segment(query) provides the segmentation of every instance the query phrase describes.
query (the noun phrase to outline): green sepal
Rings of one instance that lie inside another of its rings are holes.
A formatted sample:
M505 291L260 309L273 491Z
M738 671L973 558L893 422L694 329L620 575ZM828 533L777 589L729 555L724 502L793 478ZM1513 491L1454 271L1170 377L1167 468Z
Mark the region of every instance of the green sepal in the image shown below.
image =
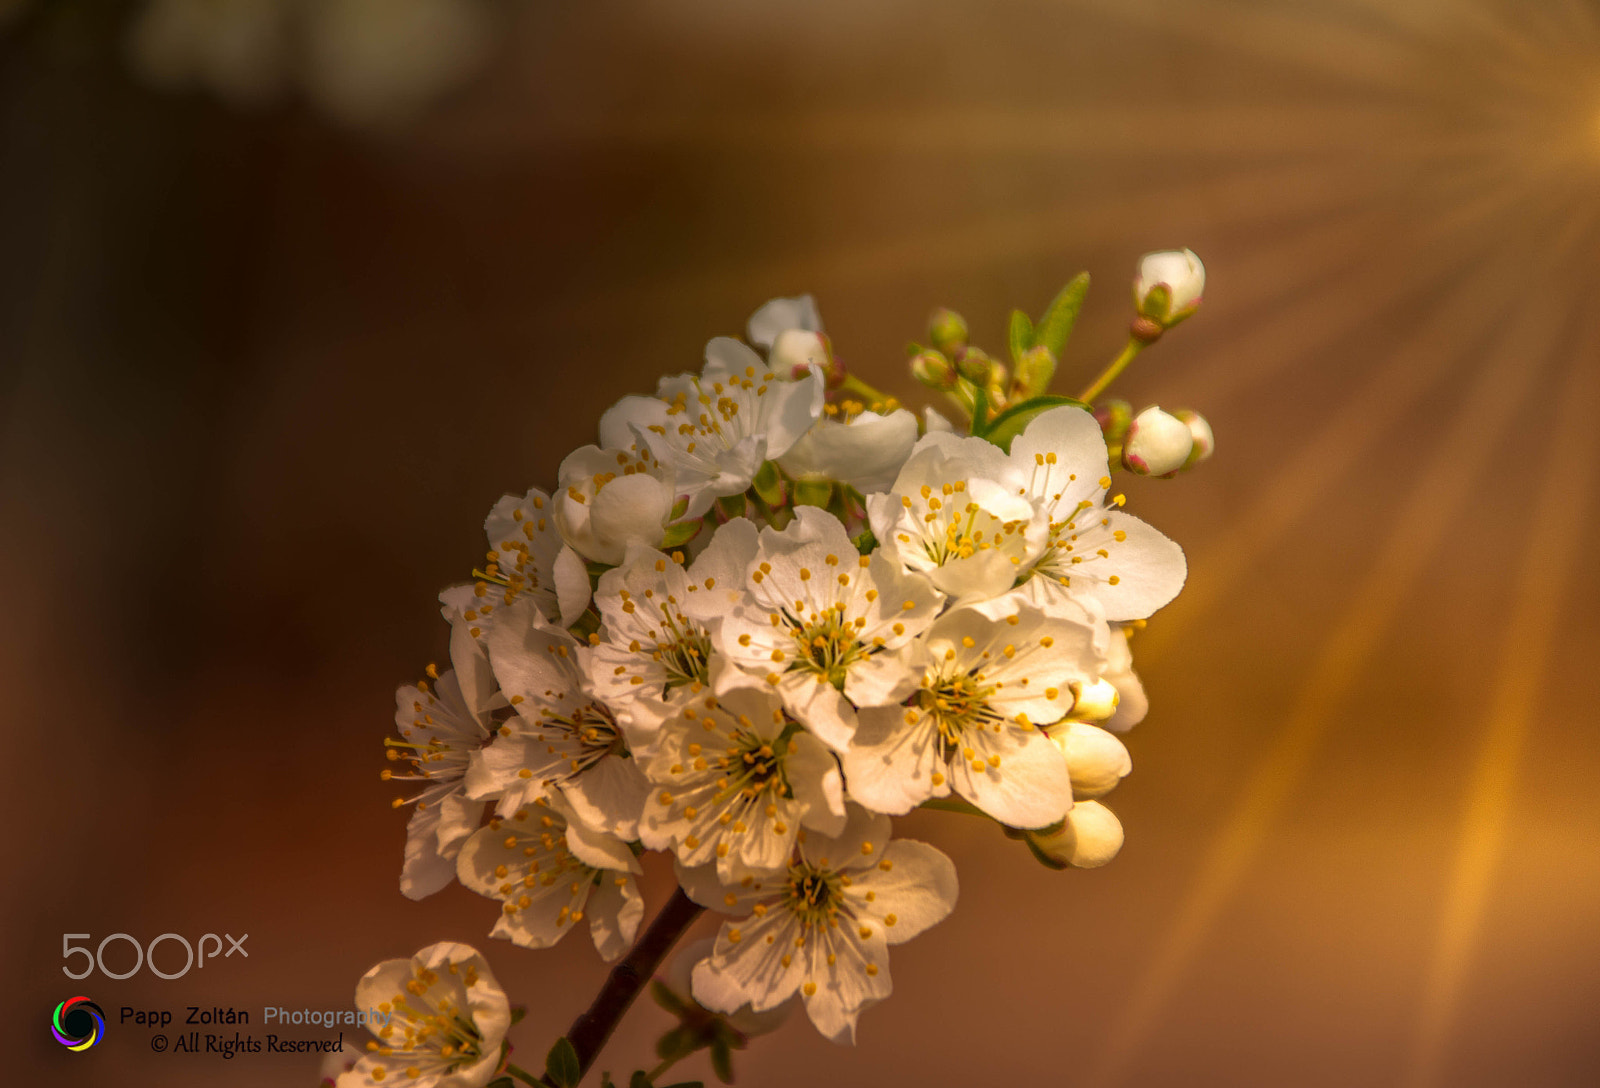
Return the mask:
M665 550L683 545L697 536L703 524L702 520L696 519L691 521L679 522L669 526L664 534L661 547Z
M510 1008L510 1024L514 1025L520 1022L526 1015L527 1011L526 1007L520 1006Z
M1012 441L1023 432L1033 419L1044 412L1060 406L1074 406L1087 409L1087 405L1073 398L1054 394L1035 397L1008 408L998 416L980 433L975 426L973 432L1008 452Z
M834 491L833 485L830 481L808 480L797 480L794 486L794 505L806 505L825 508L829 507Z
M1010 315L1009 330L1009 347L1013 364L1020 363L1024 353L1035 344L1035 330L1030 319L1023 311L1014 309Z
M686 495L677 499L671 510L669 520L676 521L684 517L687 512L689 499Z
M743 493L716 498L716 506L725 519L731 519L746 516L748 505L745 495Z
M572 1042L564 1035L555 1042L547 1055L546 1068L546 1075L559 1088L575 1088L581 1078L581 1068L578 1056Z
M776 462L768 460L763 463L752 481L752 488L758 497L769 506L776 508L785 505L785 491L783 478Z
M1048 868L1059 871L1069 868L1067 864L1052 858L1045 854L1038 846L1032 836L1028 836L1024 839L1030 851L1038 862Z
M662 1009L675 1016L681 1015L690 1008L680 997L664 984L658 980L651 980L649 988L651 997Z
M1058 359L1072 332L1090 285L1090 278L1088 272L1082 272L1073 278L1058 294L1046 310L1034 330L1033 345L1047 347Z
M719 1037L712 1044L710 1048L710 1055L714 1073L723 1084L732 1084L734 1080L730 1047L726 1039Z
M687 1026L681 1025L669 1030L658 1039L655 1048L658 1057L664 1059L676 1059L692 1052L699 1047L693 1033Z

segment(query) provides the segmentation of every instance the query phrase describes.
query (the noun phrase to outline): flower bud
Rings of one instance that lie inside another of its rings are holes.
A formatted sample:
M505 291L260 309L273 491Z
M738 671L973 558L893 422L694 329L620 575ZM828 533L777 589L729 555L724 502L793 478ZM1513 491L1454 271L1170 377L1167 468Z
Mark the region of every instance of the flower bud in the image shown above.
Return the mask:
M969 347L960 353L957 359L957 368L961 376L979 386L985 386L988 382L996 362L979 348Z
M910 368L914 378L926 386L938 390L946 391L954 388L957 378L957 370L943 354L937 351L924 351L911 358Z
M1120 822L1110 810L1096 800L1076 801L1061 827L1053 832L1031 835L1033 846L1046 857L1061 864L1082 868L1099 867L1111 861L1121 849L1124 837Z
M1075 697L1071 713L1076 719L1102 720L1110 717L1114 712L1120 697L1117 688L1108 680L1100 678L1089 682L1075 681L1069 686Z
M1118 399L1111 399L1102 402L1094 408L1093 413L1101 428L1108 445L1116 445L1122 442L1132 421L1131 405L1127 401Z
M1125 467L1136 474L1162 476L1182 468L1192 452L1194 440L1188 425L1181 420L1153 405L1139 413L1133 420L1125 437L1123 459Z
M1171 413L1177 418L1185 423L1190 431L1193 443L1193 448L1183 467L1188 468L1210 457L1214 450L1214 435L1210 424L1197 411L1181 409Z
M1100 797L1114 789L1132 769L1131 758L1121 741L1105 729L1083 722L1069 720L1049 728L1050 739L1062 753L1067 763L1074 798L1081 801Z
M825 372L832 366L832 354L827 337L819 332L796 328L784 330L776 335L768 356L769 365L780 373L798 370L801 377L813 364L822 367Z
M941 308L932 315L929 324L929 337L936 349L948 355L954 355L967 345L968 327L961 315L947 308Z
M1047 389L1056 369L1057 359L1048 346L1041 344L1027 350L1017 362L1012 385L1018 399L1025 399L1042 393Z
M1200 304L1205 282L1205 270L1200 260L1191 250L1165 251L1147 254L1141 259L1133 287L1137 313L1165 328L1176 324L1192 314Z

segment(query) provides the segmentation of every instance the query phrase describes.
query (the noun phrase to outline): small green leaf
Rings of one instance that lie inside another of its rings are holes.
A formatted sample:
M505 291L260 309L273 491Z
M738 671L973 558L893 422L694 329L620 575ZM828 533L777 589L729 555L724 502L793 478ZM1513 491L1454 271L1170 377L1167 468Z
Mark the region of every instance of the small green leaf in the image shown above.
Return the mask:
M658 980L652 980L650 984L650 992L653 1000L666 1011L676 1016L682 1014L688 1007L680 997L664 984Z
M526 1007L518 1006L510 1009L510 1023L514 1025L520 1022L526 1015L527 1011Z
M773 507L785 505L785 495L783 478L775 461L766 461L761 465L752 482L752 488L764 503Z
M1043 395L1020 403L1009 408L994 419L980 436L1009 452L1011 443L1037 416L1050 409L1066 405L1087 408L1083 403L1072 398L1058 395Z
M516 1083L514 1079L508 1076L503 1076L490 1081L484 1088L516 1088Z
M575 1088L581 1078L581 1068L578 1056L572 1042L564 1036L556 1041L549 1052L546 1063L546 1075L560 1088Z
M833 495L833 485L830 481L800 480L795 482L795 504L827 508Z
M614 1083L610 1077L608 1071L602 1071L601 1078L600 1088L615 1088Z
M703 522L698 519L690 521L681 522L668 526L662 541L662 548L666 549L681 546L694 538L701 529Z
M630 1079L629 1088L653 1088L652 1082L646 1072L641 1070L633 1073Z
M1088 273L1084 272L1074 277L1058 294L1046 310L1034 330L1033 346L1046 346L1058 359L1071 334L1089 288L1090 280Z
M1013 363L1020 362L1024 353L1035 344L1035 330L1029 317L1022 310L1013 310L1010 317L1009 330L1009 346Z
M719 1037L712 1045L710 1049L711 1062L716 1076L724 1084L732 1084L734 1080L730 1049L727 1041Z

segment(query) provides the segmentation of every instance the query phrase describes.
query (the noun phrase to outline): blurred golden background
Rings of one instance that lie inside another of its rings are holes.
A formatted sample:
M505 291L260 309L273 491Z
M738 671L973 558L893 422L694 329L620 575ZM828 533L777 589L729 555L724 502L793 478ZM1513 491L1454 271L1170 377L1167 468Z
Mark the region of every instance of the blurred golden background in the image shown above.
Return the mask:
M49 1041L49 1009L76 992L104 1005L344 1007L366 967L446 937L476 944L529 1015L511 1036L531 1066L598 987L604 968L580 939L539 954L487 939L495 906L457 887L417 904L397 892L405 820L378 779L394 687L446 652L433 595L481 555L481 518L501 493L544 485L617 397L699 364L701 347L771 296L815 292L841 357L875 384L910 389L901 351L938 304L964 312L980 344L1000 346L1009 307L1036 311L1080 268L1096 282L1057 386L1073 392L1121 345L1134 262L1145 250L1192 246L1210 271L1203 311L1140 359L1118 389L1130 401L1199 408L1217 428L1218 455L1185 478L1130 483L1130 508L1186 546L1190 586L1134 644L1154 709L1128 739L1136 770L1111 799L1129 840L1107 869L1049 873L986 824L927 813L904 825L952 854L963 880L957 913L894 957L895 997L864 1015L856 1049L831 1047L800 1018L735 1059L744 1085L1595 1085L1600 1075L1600 569L1594 564L1600 374L1600 7L1592 0L1258 0L485 2L468 24L424 18L388 37L383 5L340 0L337 28L234 40L203 63L191 24L131 46L128 5L12 1L0 44L0 659L8 762L3 907L10 1083L121 1088L315 1084L315 1058L152 1055L129 1030L78 1056ZM60 934L250 932L250 959L219 961L176 982L61 978ZM646 1002L626 1019L601 1067L645 1067L666 1017ZM652 910L671 886L659 865L645 888Z

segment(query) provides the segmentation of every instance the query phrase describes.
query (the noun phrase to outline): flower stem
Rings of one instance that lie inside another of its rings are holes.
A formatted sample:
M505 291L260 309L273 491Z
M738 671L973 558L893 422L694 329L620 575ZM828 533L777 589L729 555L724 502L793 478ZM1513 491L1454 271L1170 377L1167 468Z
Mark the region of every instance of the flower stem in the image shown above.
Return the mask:
M527 1084L537 1086L542 1084L541 1080L530 1073L509 1062L504 1067L504 1072L508 1075L520 1080Z
M1082 402L1089 404L1109 386L1144 348L1145 344L1137 339L1131 337L1122 351L1078 398Z
M680 1054L666 1058L662 1061L647 1074L650 1081L653 1083L659 1076L670 1068L685 1055Z
M875 404L885 404L890 400L889 396L852 374L846 374L839 388L844 392L853 393L865 399L869 409Z
M704 910L678 888L625 958L613 969L588 1010L576 1019L567 1035L579 1059L580 1079L589 1071L619 1022L668 953ZM554 1088L554 1084L546 1077L536 1082Z

